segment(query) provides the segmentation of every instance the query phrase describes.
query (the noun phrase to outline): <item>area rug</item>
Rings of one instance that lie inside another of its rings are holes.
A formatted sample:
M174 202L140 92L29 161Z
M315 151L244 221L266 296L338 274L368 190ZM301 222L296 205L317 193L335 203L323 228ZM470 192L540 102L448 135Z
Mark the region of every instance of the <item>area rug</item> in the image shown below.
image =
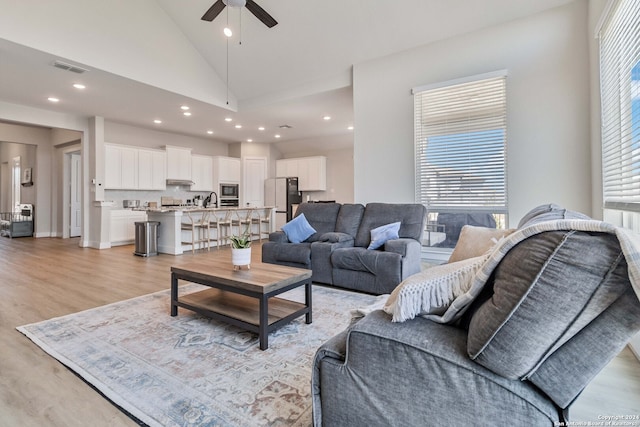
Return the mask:
M351 319L351 310L367 306L375 301L376 297L313 285L313 324L306 324L303 316L269 336L269 347L265 352L259 349L257 335L180 308L177 317L170 317L170 294L168 290L17 328L45 351L72 370L122 409L149 426L310 426L312 420L310 386L312 360L317 348L348 325ZM282 294L289 299L304 302L304 294L301 288ZM185 294L204 289L201 285L188 284L180 287L180 293Z

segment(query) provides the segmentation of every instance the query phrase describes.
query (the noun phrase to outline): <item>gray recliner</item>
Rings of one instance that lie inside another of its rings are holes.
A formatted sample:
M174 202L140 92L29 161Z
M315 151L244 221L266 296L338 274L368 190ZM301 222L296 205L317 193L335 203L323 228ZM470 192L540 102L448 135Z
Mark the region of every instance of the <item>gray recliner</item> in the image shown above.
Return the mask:
M312 383L315 425L384 426L442 426L498 425L557 426L568 419L568 408L584 388L609 361L614 358L640 329L640 303L629 281L626 261L616 237L606 233L577 231L548 231L528 238L511 249L503 258L480 295L456 324L441 324L420 317L401 323L393 323L389 315L380 310L372 312L326 343L318 350L314 364ZM567 216L567 212L552 206L540 214L540 220Z

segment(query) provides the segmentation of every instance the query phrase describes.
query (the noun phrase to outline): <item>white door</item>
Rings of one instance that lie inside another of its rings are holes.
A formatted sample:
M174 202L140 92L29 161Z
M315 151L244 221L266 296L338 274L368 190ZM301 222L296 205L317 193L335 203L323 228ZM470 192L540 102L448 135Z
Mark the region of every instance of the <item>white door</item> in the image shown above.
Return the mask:
M81 209L81 158L80 154L74 153L71 154L70 169L70 237L77 237L81 235L81 224L82 220Z
M242 187L242 202L241 206L264 206L264 182L266 178L267 168L267 159L263 157L245 157L243 160L243 179L241 189Z

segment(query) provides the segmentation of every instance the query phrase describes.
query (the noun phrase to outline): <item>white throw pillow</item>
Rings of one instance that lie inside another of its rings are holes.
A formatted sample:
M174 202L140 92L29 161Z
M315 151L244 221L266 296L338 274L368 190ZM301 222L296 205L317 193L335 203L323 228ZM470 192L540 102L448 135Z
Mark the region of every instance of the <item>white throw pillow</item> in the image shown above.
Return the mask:
M396 222L380 226L371 230L371 241L367 249L371 250L376 249L382 246L389 240L394 239L398 239L400 235L398 235L401 224L401 222Z
M452 263L444 264L429 268L407 278L394 289L387 301L383 309L387 313L393 315L392 322L402 322L423 315L435 314L442 315L456 298L468 291L472 280L476 273L489 257L485 255Z

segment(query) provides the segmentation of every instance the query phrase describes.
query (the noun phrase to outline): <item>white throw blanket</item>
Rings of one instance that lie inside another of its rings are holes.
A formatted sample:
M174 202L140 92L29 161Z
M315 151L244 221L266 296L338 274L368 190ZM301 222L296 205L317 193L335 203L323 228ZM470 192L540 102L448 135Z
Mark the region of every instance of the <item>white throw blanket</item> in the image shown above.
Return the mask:
M572 230L590 232L602 232L616 235L628 265L628 273L631 284L640 301L640 236L627 229L616 227L611 224L594 220L568 220L564 219L537 223L518 230L499 242L492 250L485 262L478 266L476 273L472 275L469 283L461 286L469 290L455 298L443 314L430 314L423 316L439 323L449 323L456 320L479 294L494 270L510 249L522 241L534 235L548 231L568 231Z

